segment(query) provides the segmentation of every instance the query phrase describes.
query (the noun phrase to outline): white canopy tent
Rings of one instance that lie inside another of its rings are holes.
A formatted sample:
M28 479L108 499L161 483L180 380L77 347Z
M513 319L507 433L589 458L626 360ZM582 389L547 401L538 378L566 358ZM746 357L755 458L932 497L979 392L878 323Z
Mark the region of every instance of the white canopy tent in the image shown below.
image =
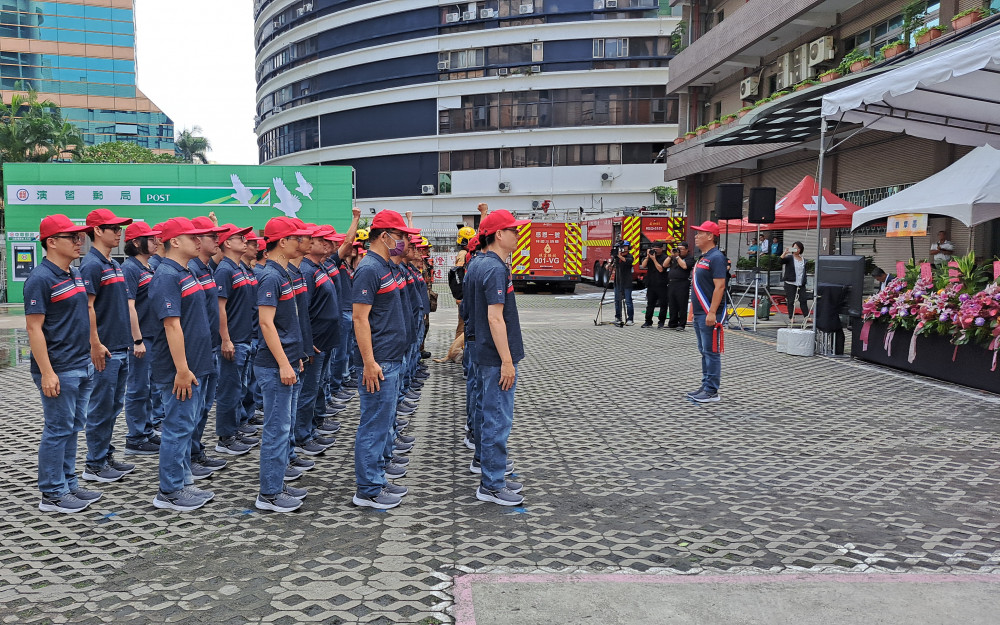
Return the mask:
M971 227L1000 217L1000 150L987 145L977 148L945 169L908 188L854 213L852 217L852 230L872 221L903 213L929 213L951 217Z
M970 41L960 42L949 48L827 94L823 97L822 114L825 119L863 124L866 129L900 132L914 136L964 145L991 145L1000 149L1000 31L991 28L986 34Z

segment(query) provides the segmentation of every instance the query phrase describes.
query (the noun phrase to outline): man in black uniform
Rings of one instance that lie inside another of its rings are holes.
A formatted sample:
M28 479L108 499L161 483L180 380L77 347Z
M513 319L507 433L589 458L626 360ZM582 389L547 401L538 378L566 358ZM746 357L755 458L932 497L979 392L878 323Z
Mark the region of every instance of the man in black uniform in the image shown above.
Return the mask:
M660 308L658 328L663 329L667 316L668 299L667 292L667 278L666 273L668 256L664 253L665 241L654 241L641 263L642 268L646 269L645 283L647 294L647 300L644 325L640 326L644 328L652 327L652 321L655 308L658 304Z
M629 251L630 241L620 241L611 260L613 264L614 278L615 308L615 321L617 326L634 325L633 318L634 314L632 296L632 286L633 282L632 273L634 258ZM626 317L623 324L622 317L623 303L625 308Z
M668 326L682 332L685 328L689 296L691 287L690 282L691 271L694 265L694 259L689 250L687 242L681 241L675 246L668 261L667 277L668 283L669 319Z

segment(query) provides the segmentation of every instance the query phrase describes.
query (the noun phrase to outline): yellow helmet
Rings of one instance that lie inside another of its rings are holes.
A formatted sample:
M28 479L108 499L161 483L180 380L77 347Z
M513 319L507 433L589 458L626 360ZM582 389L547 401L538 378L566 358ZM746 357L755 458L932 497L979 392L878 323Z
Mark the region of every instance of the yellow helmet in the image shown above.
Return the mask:
M464 226L459 230L457 240L457 245L464 246L468 244L469 240L476 236L476 232L474 228L468 226Z
M356 241L367 241L369 237L369 230L364 228L356 230Z

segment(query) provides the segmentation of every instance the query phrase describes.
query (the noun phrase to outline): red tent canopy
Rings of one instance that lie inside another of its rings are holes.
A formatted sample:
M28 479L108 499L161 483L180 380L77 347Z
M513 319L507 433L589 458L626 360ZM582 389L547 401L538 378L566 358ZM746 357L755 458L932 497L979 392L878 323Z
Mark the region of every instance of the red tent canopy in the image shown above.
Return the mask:
M812 176L806 176L798 185L776 203L775 223L759 225L762 231L812 229L817 227L818 184ZM827 189L823 189L822 228L851 228L853 213L861 209L861 207L842 200ZM728 226L730 232L735 233L755 231L758 225L749 223L745 217L741 220L724 220L719 222L721 230L725 233Z

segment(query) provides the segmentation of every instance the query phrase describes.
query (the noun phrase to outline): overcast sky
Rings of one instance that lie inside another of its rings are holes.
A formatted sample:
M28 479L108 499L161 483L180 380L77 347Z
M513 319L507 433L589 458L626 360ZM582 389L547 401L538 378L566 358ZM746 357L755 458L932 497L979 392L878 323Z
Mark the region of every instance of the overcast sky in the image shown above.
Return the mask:
M257 164L256 138L253 129L255 98L252 0L135 0L138 87L175 122L177 132L186 127L200 126L213 146L208 159L223 164Z

